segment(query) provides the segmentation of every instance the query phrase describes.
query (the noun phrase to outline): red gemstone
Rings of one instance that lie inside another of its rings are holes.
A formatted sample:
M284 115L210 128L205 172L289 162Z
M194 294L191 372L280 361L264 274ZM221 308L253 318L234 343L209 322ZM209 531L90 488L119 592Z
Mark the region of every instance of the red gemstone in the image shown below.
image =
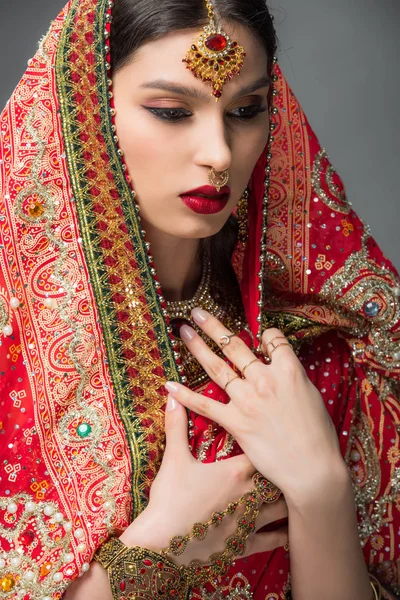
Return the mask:
M27 546L31 544L35 537L35 535L33 531L31 530L26 530L21 534L20 539L22 545Z
M227 40L223 35L219 34L213 34L206 39L205 44L207 48L213 51L217 52L221 51L225 49L227 45Z
M120 584L120 590L124 592L126 589L126 583L125 581L121 581Z
M151 567L153 563L152 560L148 559L143 559L143 564L148 567Z

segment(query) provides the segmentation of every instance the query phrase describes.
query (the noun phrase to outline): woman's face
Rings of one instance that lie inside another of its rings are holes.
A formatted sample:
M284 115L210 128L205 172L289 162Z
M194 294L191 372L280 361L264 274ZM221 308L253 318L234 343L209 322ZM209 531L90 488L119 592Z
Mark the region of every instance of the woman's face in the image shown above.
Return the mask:
M187 51L199 35L199 30L175 32L153 42L143 45L135 55L133 61L114 75L114 89L117 132L141 210L145 226L179 238L205 238L218 232L226 222L245 190L254 167L267 142L269 131L267 59L266 52L248 30L239 26L225 26L225 31L245 49L246 57L241 73L224 86L222 96L217 103L213 96L211 86L194 77L182 61ZM227 204L219 203L222 210L207 215L197 212L180 197L186 192L209 184L208 176L211 167L219 173L229 168L230 178L228 182L231 192Z

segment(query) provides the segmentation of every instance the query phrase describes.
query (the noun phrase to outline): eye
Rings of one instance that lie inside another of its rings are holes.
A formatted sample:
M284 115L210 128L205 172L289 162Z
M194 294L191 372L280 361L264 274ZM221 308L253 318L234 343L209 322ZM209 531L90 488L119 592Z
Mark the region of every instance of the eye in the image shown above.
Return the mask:
M183 120L192 116L191 112L185 109L177 108L165 108L143 107L147 110L153 114L158 118L164 121L174 122Z
M250 120L256 118L258 115L267 111L268 107L257 104L254 105L250 105L242 107L235 109L229 113L228 112L229 116L233 116L233 118L241 120Z

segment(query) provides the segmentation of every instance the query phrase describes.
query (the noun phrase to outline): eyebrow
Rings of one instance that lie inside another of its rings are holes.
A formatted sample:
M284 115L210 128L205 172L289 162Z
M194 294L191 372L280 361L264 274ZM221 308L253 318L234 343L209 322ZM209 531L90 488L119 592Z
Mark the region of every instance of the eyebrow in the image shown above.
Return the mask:
M157 89L181 95L185 95L200 100L209 100L210 95L194 87L186 86L171 82L166 81L162 79L157 79L143 84L139 87L147 89ZM232 100L233 100L252 93L257 90L263 87L268 87L271 83L271 78L267 76L263 76L254 82L243 87L233 96Z

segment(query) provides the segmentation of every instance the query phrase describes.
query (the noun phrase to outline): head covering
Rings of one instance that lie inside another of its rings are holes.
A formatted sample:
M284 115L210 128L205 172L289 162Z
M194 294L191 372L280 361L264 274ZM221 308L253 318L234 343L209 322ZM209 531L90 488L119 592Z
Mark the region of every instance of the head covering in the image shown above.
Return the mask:
M111 87L109 38L112 6L111 0L71 0L52 25L0 118L0 332L0 390L1 394L0 537L4 558L0 568L6 598L16 598L22 588L26 599L59 598L70 582L87 569L95 550L108 536L122 531L142 511L162 457L166 380L179 380L183 374L168 325L165 304L143 231L127 169L117 143ZM277 65L271 141L256 164L250 184L247 242L239 241L233 258L253 339L263 327L279 326L297 344L299 354L313 381L323 383L325 370L341 385L323 396L337 429L344 457L359 470L353 473L360 528L368 563L386 585L399 592L396 559L398 528L395 505L400 487L397 386L399 381L400 283L393 265L383 256L366 227L347 202L342 185ZM266 581L274 588L272 598L282 598L289 568L288 557L281 549L264 557L253 558L232 572L232 581L245 582L256 599L264 598ZM212 461L228 443L225 432L219 432L203 458ZM211 383L207 389L224 402L224 393ZM314 359L325 355L326 367ZM201 439L192 439L194 453ZM204 432L209 424L197 419Z

